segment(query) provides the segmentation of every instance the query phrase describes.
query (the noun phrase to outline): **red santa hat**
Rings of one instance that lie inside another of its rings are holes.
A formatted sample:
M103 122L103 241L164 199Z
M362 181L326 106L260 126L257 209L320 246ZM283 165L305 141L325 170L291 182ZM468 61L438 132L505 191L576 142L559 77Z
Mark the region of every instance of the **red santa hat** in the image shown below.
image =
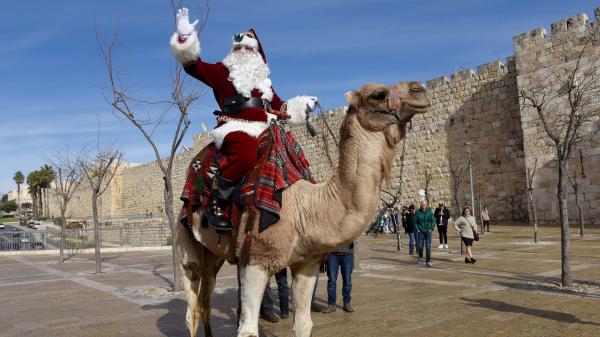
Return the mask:
M263 50L262 46L256 33L251 27L247 32L239 33L234 35L233 40L232 49L239 45L251 47L259 52L262 57L264 62L266 63L266 57Z

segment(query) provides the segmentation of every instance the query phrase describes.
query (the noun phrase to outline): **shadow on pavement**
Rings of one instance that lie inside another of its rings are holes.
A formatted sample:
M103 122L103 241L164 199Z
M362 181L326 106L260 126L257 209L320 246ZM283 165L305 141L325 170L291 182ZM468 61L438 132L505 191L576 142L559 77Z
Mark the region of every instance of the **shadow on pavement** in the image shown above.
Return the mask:
M560 322L574 324L588 324L598 326L600 326L600 323L580 320L575 316L571 314L554 311L531 308L510 304L500 301L485 299L472 299L461 297L459 298L467 303L467 304L472 306L485 308L498 311L505 312L519 313L549 319Z
M142 306L142 310L156 310L165 309L169 311L159 318L156 323L157 328L166 336L173 337L189 337L189 332L186 326L185 320L187 308L187 302L182 299L176 298L163 303L152 305L146 305ZM220 294L213 293L212 300L213 304L211 318L210 316L212 331L214 336L233 336L237 335L237 321L236 306L234 294L230 292ZM276 336L263 330L260 326L264 321L259 320L259 332L260 336ZM202 322L201 321L198 331L198 336L205 336Z
M158 277L163 280L166 284L172 288L173 288L174 285L172 279L162 275L158 270L161 266L162 268L162 264L160 264L153 267L152 274Z
M557 277L556 280L553 282L547 279L541 281L542 283L524 283L520 282L516 283L502 282L494 282L497 284L510 288L522 290L539 291L571 295L582 297L600 299L600 294L579 291L572 289L562 288L555 284L560 281ZM574 281L574 283L578 283L580 281Z

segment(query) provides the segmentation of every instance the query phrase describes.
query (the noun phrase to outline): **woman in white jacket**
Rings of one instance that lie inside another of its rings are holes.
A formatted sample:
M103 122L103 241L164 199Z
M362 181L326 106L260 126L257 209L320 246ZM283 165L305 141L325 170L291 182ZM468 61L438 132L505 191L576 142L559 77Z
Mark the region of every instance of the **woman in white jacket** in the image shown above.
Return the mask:
M477 233L477 225L474 216L472 215L472 211L470 207L467 206L463 208L461 217L458 218L454 223L454 227L456 231L460 234L461 238L464 243L466 247L466 252L465 263L469 263L473 264L477 261L473 256L472 247L474 239L474 232Z

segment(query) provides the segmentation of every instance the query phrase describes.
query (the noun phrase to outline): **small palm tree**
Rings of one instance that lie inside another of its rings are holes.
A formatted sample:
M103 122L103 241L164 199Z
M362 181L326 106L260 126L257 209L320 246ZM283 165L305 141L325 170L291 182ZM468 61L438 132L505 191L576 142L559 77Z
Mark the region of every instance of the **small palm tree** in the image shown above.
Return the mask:
M26 181L29 187L29 192L32 196L33 212L35 216L40 216L39 209L39 201L38 197L41 189L40 186L40 181L41 176L39 171L31 171L27 176Z
M50 216L49 215L49 208L47 191L55 177L55 171L50 165L46 164L39 169L40 175L40 189L41 187L40 195L43 190L44 198L44 202L45 208L43 208L46 217Z
M20 191L21 184L25 183L24 182L24 176L22 172L21 171L17 171L14 176L13 178L15 182L17 185L17 204L18 214L21 214Z

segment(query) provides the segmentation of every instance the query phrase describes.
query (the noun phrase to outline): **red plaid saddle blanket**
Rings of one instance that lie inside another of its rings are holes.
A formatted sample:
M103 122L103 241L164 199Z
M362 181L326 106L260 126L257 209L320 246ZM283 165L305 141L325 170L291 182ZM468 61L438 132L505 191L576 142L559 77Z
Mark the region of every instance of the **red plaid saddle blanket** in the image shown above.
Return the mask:
M280 122L274 121L257 139L258 143L257 162L253 169L242 179L238 187L237 196L233 199L243 206L249 206L254 205L260 213L259 232L265 229L272 224L278 221L282 202L282 191L302 178L316 184L316 182L309 169L309 164L304 155L302 148L295 140L290 132L286 130ZM206 208L212 196L211 184L218 167L215 157L218 155L218 149L211 143L199 152L193 159L188 168L188 173L181 197L185 209L189 211Z

